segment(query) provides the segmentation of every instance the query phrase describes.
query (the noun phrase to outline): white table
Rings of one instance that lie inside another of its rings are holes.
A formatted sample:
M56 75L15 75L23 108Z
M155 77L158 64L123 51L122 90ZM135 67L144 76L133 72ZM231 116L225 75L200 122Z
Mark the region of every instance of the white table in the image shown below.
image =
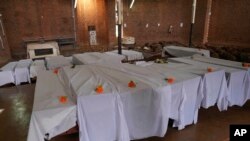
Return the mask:
M202 87L200 85L201 77L197 75L188 73L178 72L174 70L170 70L156 66L154 67L150 66L146 68L133 65L129 64L120 64L107 63L103 64L97 64L103 68L107 68L109 70L113 69L129 75L128 77L131 77L136 78L146 83L150 84L149 86L157 88L162 87L166 85L168 85L164 79L169 76L174 76L176 79L175 83L171 86L172 93L171 96L171 113L170 117L174 119L175 121L175 126L178 126L179 129L182 129L187 125L197 122L198 110L197 104L200 99L201 98L199 98ZM185 94L189 94L189 98L184 98L188 95ZM194 84L193 85L190 89L190 84ZM109 74L113 76L113 73Z
M59 68L66 66L68 66L72 65L71 61L63 56L61 55L57 56L55 56L47 57L45 58L46 62L46 66L48 70L51 70Z
M28 141L44 141L44 139L50 139L70 129L76 125L76 103L69 98L66 103L59 103L59 96L68 96L60 82L56 74L49 71L44 71L39 73L37 77L37 81L35 91L33 108L30 123L28 137ZM48 134L48 136L45 135Z
M171 55L177 57L182 57L191 56L195 54L199 54L202 55L209 57L210 57L210 52L209 50L201 49L193 48L185 47L170 45L171 46L167 46L163 48L163 54L164 56L164 52L168 52Z
M207 63L219 65L224 66L236 68L240 69L244 69L249 71L250 68L245 68L242 66L242 62L239 62L227 60L210 57L207 57L199 55L193 55L192 58L194 60Z
M245 102L249 99L250 99L250 86L249 88L250 82L250 77L248 72L245 68L241 69L237 68L229 67L218 65L208 63L197 61L193 59L190 57L186 57L184 58L172 58L168 60L170 60L183 63L190 64L198 66L208 67L208 66L213 68L216 69L224 70L226 73L227 82L228 88L228 95L227 99L229 103L229 106L237 105L239 106L243 106Z
M81 141L89 141L93 140L97 141L101 141L120 140L118 141L137 139L153 136L164 136L167 129L171 103L171 87L162 80L160 81L155 79L147 78L147 76L138 76L125 73L118 69L113 69L108 66L108 64L103 64L99 65L87 65L77 66L73 69L69 67L64 67L62 71L60 71L61 80L64 80L64 85L73 93L72 97L76 97L77 101L79 124L80 132L83 134L79 136ZM96 86L101 84L104 89L104 93L98 95L95 91ZM128 83L131 79L137 84L136 88L129 88Z
M14 70L16 66L17 62L11 62L7 64L0 69L0 86L2 86L6 84L12 83L15 84L15 79Z
M186 72L198 75L202 77L202 101L201 106L204 108L208 108L216 104L217 102L217 106L220 111L225 110L227 109L228 105L227 97L228 95L227 81L225 75L225 71L221 69L215 69L211 72L208 72L207 69L209 66L201 66L186 64L180 63L176 63L168 62L170 63L160 65L161 67L173 70L177 70L182 72Z
M172 96L171 107L171 114L170 118L174 119L174 127L178 127L179 130L183 129L186 125L191 125L189 124L197 123L199 104L200 105L202 98L202 86L201 77L195 74L187 73L179 71L175 69L171 69L164 67L166 65L164 65L152 64L154 65L146 66L145 69L160 74L162 78L172 77L175 79L175 83L171 85ZM156 76L151 76L154 77Z
M20 85L23 82L29 82L30 84L30 76L29 69L32 62L32 60L30 59L24 59L26 60L22 60L18 61L18 62L15 68L15 83L16 85Z
M73 63L77 65L89 64L93 64L109 62L116 63L121 63L122 60L125 59L125 56L117 54L115 55L109 55L104 53L96 52L88 52L86 53L78 54L74 54L73 57Z
M36 60L34 61L33 61L30 67L30 78L36 78L39 72L44 71L46 70L45 63L45 61L43 60Z
M171 92L172 90L171 99L171 110L170 117L175 120L174 121L174 126L179 128L177 129L182 129L187 125L198 122L197 121L198 113L198 108L200 107L196 106L200 103L201 99L201 97L200 99L202 89L201 82L201 77L195 74L192 74L169 69L150 63L152 65L146 65L146 67L140 67L129 64L116 64L115 66L112 64L108 64L106 63L101 66L116 69L135 77L136 75L139 79L143 79L147 82L151 82L160 86L162 86L166 85L166 81L164 79L167 77L175 77L175 83L171 85ZM194 85L190 87L190 84Z
M122 53L122 55L124 55L127 61L128 60L137 60L144 59L143 53L137 51L129 50L124 50L123 48ZM115 50L111 51L105 52L106 54L111 55L119 55L118 52L118 50Z

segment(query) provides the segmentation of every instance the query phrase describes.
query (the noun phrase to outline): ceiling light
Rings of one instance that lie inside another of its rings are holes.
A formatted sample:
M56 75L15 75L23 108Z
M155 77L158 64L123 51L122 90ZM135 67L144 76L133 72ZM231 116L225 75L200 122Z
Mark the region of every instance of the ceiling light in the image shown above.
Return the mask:
M130 6L130 10L132 8L135 0L132 0Z

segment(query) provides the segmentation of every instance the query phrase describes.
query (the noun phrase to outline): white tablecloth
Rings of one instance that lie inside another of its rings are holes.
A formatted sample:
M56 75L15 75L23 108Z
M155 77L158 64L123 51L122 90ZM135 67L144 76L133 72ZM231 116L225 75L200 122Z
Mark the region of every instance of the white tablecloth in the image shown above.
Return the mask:
M16 66L17 62L11 62L7 64L0 69L0 86L4 86L3 85L11 83L15 84L15 81L14 70Z
M22 60L18 61L18 62L15 68L15 82L16 80L15 84L18 85L22 83L23 82L29 82L30 84L30 74L29 69L32 62L32 60L30 59L25 59L27 60Z
M129 64L116 64L114 67L114 64L110 64L106 63L107 64L98 64L98 65L112 69L114 69L124 72L122 73L127 73L132 76L135 77L135 76L145 81L145 82L149 82L158 85L158 87L166 85L166 81L164 79L167 77L175 77L175 83L171 86L172 94L171 113L170 117L175 120L174 125L174 126L178 126L179 129L182 129L187 125L198 122L197 121L198 111L198 106L195 106L200 103L201 99L200 97L202 88L201 77L197 75L188 73L180 72L173 70L168 69L161 66L156 65L150 65L146 67L140 67ZM186 100L186 94L189 94L189 96ZM192 88L191 86L190 88L189 83L193 84Z
M180 71L187 72L201 76L202 76L202 80L203 86L202 90L203 92L203 97L202 101L201 106L205 108L209 108L211 106L215 105L217 102L217 106L220 111L225 110L227 109L228 103L227 98L228 94L227 81L225 75L225 71L221 69L214 69L213 72L208 72L207 69L210 66L208 65L207 67L202 65L200 66L187 64L177 63L172 63L170 62L161 66L170 69L174 69Z
M45 71L46 69L44 60L36 60L34 61L33 61L30 67L30 78L34 78L37 77L38 73L42 71Z
M200 105L202 98L202 88L201 77L195 74L187 73L165 67L165 65L154 64L150 66L146 66L145 69L152 71L150 72L155 72L161 75L162 78L172 77L175 79L175 83L171 85L172 96L171 107L171 113L170 117L175 120L174 121L174 127L178 127L179 130L184 128L187 125L192 124L197 122L199 105Z
M121 55L109 55L104 53L94 52L87 52L89 53L78 54L74 54L73 57L73 63L77 65L89 64L93 64L109 62L116 63L121 63L122 60L126 58L125 57Z
M44 139L50 139L55 136L59 134L63 133L76 125L76 103L71 101L70 97L66 103L59 103L59 96L67 96L67 95L56 74L48 71L45 71L38 74L36 86L35 91L33 109L30 122L28 137L28 141L44 141ZM48 136L45 135L48 134Z
M45 58L46 62L47 69L50 70L60 68L65 66L69 66L73 64L71 62L70 60L65 58L66 57L59 55L61 56L57 56L47 57Z
M209 57L210 57L210 51L208 50L193 48L185 47L170 45L171 46L167 46L163 48L163 55L165 51L166 52L167 52L171 55L177 57L182 57L191 56L195 54L198 54L203 55Z
M71 56L67 57L64 57L69 61L71 61L69 62L73 64L73 57Z
M124 55L127 60L137 60L144 59L143 53L137 51L129 50L122 50L122 55ZM106 54L111 55L118 55L118 50L112 50L114 51L105 52Z
M249 88L250 82L250 78L249 74L245 68L241 69L237 68L223 66L207 63L194 60L190 58L186 57L187 58L174 58L168 59L177 62L181 62L183 63L195 65L200 66L208 67L208 66L213 68L216 69L224 70L226 73L227 82L228 88L228 96L227 98L230 106L236 105L241 106L249 99L250 99L250 86Z
M102 141L119 140L119 141L145 138L151 136L164 136L166 132L168 123L168 119L170 115L171 93L170 86L165 83L162 79L156 83L154 79L151 80L145 76L143 77L139 77L135 75L128 74L118 69L112 69L109 67L105 67L107 64L101 64L105 66L91 65L76 66L74 69L68 67L64 67L62 72L60 71L61 78L64 82L65 86L68 87L77 98L79 123L80 129L80 140L87 141ZM98 95L95 91L95 87L98 85L102 85L104 89L104 93ZM129 88L127 83L131 80L135 81L136 85L136 88Z
M200 55L194 55L192 56L193 60L194 60L207 63L219 65L230 67L242 69L246 69L247 71L247 68L245 68L242 66L242 62L239 62L227 60L215 58L202 56Z
M128 78L131 77L135 78L147 84L151 87L158 88L167 85L166 81L164 79L169 76L173 76L177 78L174 85L171 85L172 89L172 101L171 108L171 116L175 121L175 126L178 126L179 129L183 129L186 125L198 122L197 121L198 108L197 104L201 104L200 103L201 98L199 98L202 87L200 83L201 77L197 75L188 73L181 72L177 72L174 70L170 71L160 67L152 67L148 68L140 67L129 64L120 64L107 63L103 64L97 64L103 68L107 68L107 72L106 72L104 76L106 76L106 73L110 73L109 77L110 76L114 76L114 72L109 70L115 70L123 73L119 75L119 77L125 74L129 74ZM188 98L185 97L187 93L190 95ZM73 77L69 74L69 78ZM161 70L159 72L154 70ZM85 82L87 79L81 81ZM69 85L71 84L66 84Z

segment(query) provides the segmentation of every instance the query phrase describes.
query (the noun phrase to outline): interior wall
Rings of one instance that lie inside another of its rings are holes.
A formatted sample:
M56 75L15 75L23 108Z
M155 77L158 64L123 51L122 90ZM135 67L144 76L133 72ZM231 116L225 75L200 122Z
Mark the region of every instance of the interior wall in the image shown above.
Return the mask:
M131 10L129 7L131 0L124 0L124 24L126 24L126 27L124 27L124 36L134 36L138 45L143 44L147 42L170 41L175 41L180 42L186 44L188 43L190 27L191 16L192 6L192 0L152 0L136 0ZM171 34L169 31L170 26L174 27L173 28ZM181 24L183 25L181 28Z
M206 24L209 24L209 20L208 22L207 18L210 18L206 15L208 14L207 11L209 7L208 2L210 0L197 0L196 15L196 17L194 25L192 40L192 43L195 45L202 45L203 43L204 38L206 38L205 31L208 25Z
M250 1L248 0L213 0L212 5L212 12L210 26L208 41L209 44L217 45L236 46L246 47L250 47Z
M74 37L72 10L72 0L24 0L20 1L14 0L0 0L0 11L3 15L3 22L5 26L8 41L12 56L16 58L22 58L26 57L26 51L24 41L43 38L50 39L68 37ZM189 40L190 25L192 8L192 0L136 0L132 9L129 9L130 0L124 0L124 35L135 37L137 45L142 45L148 42L171 41L176 41L187 45ZM239 1L229 0L212 0L212 10L209 23L207 20L207 0L197 0L197 9L196 22L194 27L193 40L193 44L200 44L204 43L205 32L208 37L208 44L221 45L250 46L250 8L250 0L244 0ZM78 0L78 4L75 10L76 16L77 46L79 46L81 51L104 51L109 47L116 45L117 40L115 34L115 0ZM97 45L90 47L89 39L88 25L94 25L96 29L97 39ZM173 30L170 34L169 27L173 25ZM209 24L209 29L207 29L207 23ZM183 27L180 26L182 22Z
M108 46L108 31L107 18L106 5L105 0L78 0L76 11L76 16L77 36L77 43L80 48L85 52L86 51L103 51L107 50ZM96 34L97 45L90 45L89 39L90 39L88 28L88 26L95 26Z
M1 12L0 15L0 23L1 21L0 26L0 67L6 63L10 60L11 60L11 56L10 51L8 44L7 40L8 42L8 40L6 36L6 34L4 22L3 23Z
M14 0L0 0L0 11L3 15L3 17L6 29L6 33L11 51L13 57L17 59L26 57L26 50L25 46L24 41L31 40L46 39L50 39L66 37L73 37L73 24L71 6L71 0L54 0L50 1L46 0L24 0L20 1Z
M108 39L109 47L113 47L113 46L117 45L117 39L115 34L116 30L115 29L116 24L115 17L115 0L105 0L106 2L107 14L105 15L107 15L108 31Z

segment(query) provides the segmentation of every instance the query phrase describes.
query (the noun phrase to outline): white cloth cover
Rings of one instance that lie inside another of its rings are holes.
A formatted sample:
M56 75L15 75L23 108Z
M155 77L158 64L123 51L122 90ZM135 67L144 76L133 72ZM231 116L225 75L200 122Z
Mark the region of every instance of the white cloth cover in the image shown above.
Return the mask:
M60 55L60 56L47 57L45 58L46 62L46 66L48 70L50 70L60 68L64 66L68 66L72 65L72 64L69 59L67 59L63 56Z
M246 101L250 98L250 86L249 88L250 82L250 77L248 72L244 68L242 69L235 68L212 64L207 63L198 61L195 60L190 57L185 57L187 58L174 58L168 59L171 61L180 62L194 65L208 67L214 67L212 68L217 69L224 70L226 73L227 82L228 90L228 97L227 97L229 104L229 106L237 105L239 106L243 106Z
M229 67L236 68L244 70L247 70L250 76L250 70L249 66L248 68L246 68L242 66L242 62L239 62L227 60L215 58L202 56L198 55L193 55L192 58L194 60L207 63L219 65L225 66Z
M22 83L23 82L29 82L30 84L30 76L29 69L32 62L32 60L30 59L24 59L26 60L22 60L18 61L18 62L15 68L15 82L16 80L15 84L18 85Z
M70 61L71 64L73 64L73 57L71 56L67 57L64 57L69 61Z
M137 51L129 50L122 50L122 55L124 55L127 60L137 60L144 59L143 53ZM112 50L114 51L105 52L106 54L111 55L119 55L118 52L118 50Z
M133 79L138 79L146 83L151 87L153 86L157 88L161 87L167 84L164 79L168 76L173 76L178 78L175 84L171 85L173 94L172 101L175 100L175 102L171 102L171 117L175 120L175 124L179 129L183 129L186 125L198 122L197 121L198 111L198 105L201 101L200 94L202 86L200 86L201 77L193 74L188 73L180 72L179 73L174 70L170 71L166 69L159 67L153 68L149 68L139 67L134 65L128 64L120 64L106 63L97 65L102 67L98 69L92 69L95 70L102 70L107 67L107 72L111 74L108 76L114 76L114 72L110 70L115 70L123 73L116 76L121 76L127 74L129 75L128 78L133 77ZM68 78L72 78L73 74L68 73ZM65 85L72 87L69 82ZM79 85L76 85L78 90L80 91ZM188 99L184 96L187 96L187 92L190 96L189 95ZM154 70L161 70L160 73ZM90 78L83 80L81 81L84 82ZM80 75L74 79L79 79ZM81 74L86 74L86 72L84 73ZM81 79L83 78L81 75ZM106 76L107 74L103 75ZM80 90L83 91L83 89Z
M183 129L186 125L192 124L197 122L199 106L202 100L202 88L201 77L195 74L187 73L173 69L167 68L165 64L153 64L153 65L145 67L146 70L160 74L162 78L174 77L175 81L171 86L172 95L171 108L171 113L170 117L175 120L174 121L173 127L178 127L179 130ZM156 76L151 76L154 77Z
M108 62L117 63L121 63L122 60L126 58L125 57L121 55L109 55L104 53L96 52L87 52L89 53L77 54L73 55L73 63L77 65L90 64L103 63Z
M207 69L209 66L202 66L193 65L178 63L173 63L169 62L169 63L163 65L167 68L171 69L175 69L179 71L187 72L198 75L202 76L202 81L203 85L202 91L203 97L202 101L201 106L205 108L208 108L216 104L217 102L217 106L220 111L225 110L227 110L228 104L227 98L228 94L227 81L225 75L225 71L220 69L214 69L213 72L208 72Z
M198 54L203 55L209 57L210 57L210 51L208 50L193 48L185 47L170 45L172 46L167 46L163 48L163 54L164 56L164 52L168 52L169 54L174 56L177 57L182 57L191 56L195 54Z
M76 125L76 103L71 101L69 97L66 103L59 103L59 96L67 96L67 95L56 74L48 71L44 71L39 73L37 77L37 81L35 91L33 108L30 123L28 137L28 141L44 141L44 139L50 139L55 136L65 132ZM48 134L48 136L45 135Z
M62 71L60 71L60 75L67 89L70 89L74 95L73 97L77 97L78 109L78 114L80 130L80 141L105 141L116 140L123 141L144 138L152 136L162 136L166 133L170 111L171 97L171 91L170 86L165 83L162 79L158 79L158 82L153 79L149 78L146 75L139 77L140 74L136 75L136 72L132 75L120 70L119 65L112 66L118 69L114 69L108 64L102 64L100 65L89 65L77 66L73 69L69 67L64 67ZM104 89L104 93L99 95L95 92L95 88L99 85L102 85ZM128 83L131 79L137 84L136 88L129 88Z
M143 67L151 65L155 62L151 61L147 62L145 61L137 61L136 60L135 65Z
M171 113L170 117L174 119L175 121L175 126L178 126L179 129L182 129L187 125L197 122L198 110L197 106L200 102L201 100L201 96L202 84L200 84L201 79L202 78L194 74L179 72L175 70L171 70L162 66L158 66L157 64L151 66L145 67L139 67L134 65L128 64L109 64L105 63L107 64L99 64L100 66L118 70L128 74L134 77L136 76L140 79L142 79L146 82L150 82L159 86L166 85L166 81L164 79L167 77L174 76L176 80L174 84L172 85L171 86L172 96ZM184 99L185 95L185 91L188 91L189 94L190 92L190 98L186 99ZM189 90L190 89L189 84L185 84L188 83L193 83L192 90ZM186 106L184 109L180 108L175 108L177 107L181 107L185 105ZM183 91L179 91L181 88ZM191 98L193 95L195 97ZM180 101L179 103L175 101ZM184 90L187 88L188 90Z
M17 62L11 62L7 64L0 69L0 86L4 86L3 85L11 83L15 84L15 81L14 70L16 66Z
M33 61L30 67L30 78L36 78L39 72L44 71L46 70L45 63L45 61L43 60L36 60L34 61Z

